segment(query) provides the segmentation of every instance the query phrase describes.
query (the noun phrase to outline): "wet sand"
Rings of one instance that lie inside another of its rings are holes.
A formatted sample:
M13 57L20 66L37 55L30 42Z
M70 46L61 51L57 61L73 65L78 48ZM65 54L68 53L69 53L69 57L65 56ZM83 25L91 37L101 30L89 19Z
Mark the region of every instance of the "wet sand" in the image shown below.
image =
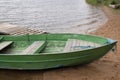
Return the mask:
M0 80L120 80L120 42L120 11L113 11L112 9L105 7L103 7L103 9L107 15L109 19L107 23L101 27L96 31L91 33L92 34L107 37L114 38L112 39L118 40L117 48L117 52L115 53L111 52L99 60L87 65L83 66L78 65L78 66L63 68L47 70L31 71L26 71L8 70L0 70Z

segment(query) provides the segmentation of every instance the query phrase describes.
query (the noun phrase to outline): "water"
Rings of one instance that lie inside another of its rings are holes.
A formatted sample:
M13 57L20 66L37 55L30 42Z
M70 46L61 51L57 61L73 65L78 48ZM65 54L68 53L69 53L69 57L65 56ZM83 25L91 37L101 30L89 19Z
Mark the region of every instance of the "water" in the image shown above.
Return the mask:
M92 6L87 4L85 1L86 0L0 0L0 23L8 23L16 25L20 25L21 26L33 28L40 29L44 31L46 31L54 33L62 33L66 32L71 33L86 33L94 30L98 28L98 26L102 25L103 24L107 21L107 19L104 13L101 9L102 8Z

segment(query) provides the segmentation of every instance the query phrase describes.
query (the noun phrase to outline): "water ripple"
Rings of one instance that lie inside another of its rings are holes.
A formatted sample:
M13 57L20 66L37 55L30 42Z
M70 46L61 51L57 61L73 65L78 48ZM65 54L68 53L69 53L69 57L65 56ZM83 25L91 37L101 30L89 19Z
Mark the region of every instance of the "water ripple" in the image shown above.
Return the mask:
M46 31L55 33L58 32L75 32L80 33L82 29L83 31L81 32L86 32L86 30L94 28L94 29L98 27L101 24L105 23L107 20L107 18L104 13L101 9L101 8L88 5L85 1L86 0L0 0L0 23L8 23L18 25L24 25L22 26L28 27L45 30ZM84 29L82 28L85 27ZM75 31L76 30L78 31Z

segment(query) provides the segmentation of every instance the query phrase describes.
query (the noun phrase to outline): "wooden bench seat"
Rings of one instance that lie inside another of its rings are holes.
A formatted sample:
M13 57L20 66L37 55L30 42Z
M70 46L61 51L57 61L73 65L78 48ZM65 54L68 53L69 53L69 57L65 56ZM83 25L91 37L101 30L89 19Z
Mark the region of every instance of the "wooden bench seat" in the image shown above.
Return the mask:
M4 37L0 37L0 42L3 38Z
M66 52L76 51L85 49L92 48L100 46L99 44L92 42L85 41L76 39L68 39L68 41L66 43L65 47L63 51Z
M5 48L14 42L12 41L4 41L0 42L0 50L4 49Z
M29 47L24 50L21 54L32 54L41 52L45 46L45 41L36 41L32 43Z

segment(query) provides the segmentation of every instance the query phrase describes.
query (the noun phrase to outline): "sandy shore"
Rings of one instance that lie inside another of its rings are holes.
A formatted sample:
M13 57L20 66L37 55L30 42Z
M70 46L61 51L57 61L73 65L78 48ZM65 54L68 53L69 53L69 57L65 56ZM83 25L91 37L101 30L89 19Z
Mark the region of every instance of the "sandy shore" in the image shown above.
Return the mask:
M64 68L48 70L36 71L24 71L6 70L0 70L0 80L120 80L120 42L120 11L113 11L112 9L105 7L103 7L103 9L107 15L109 19L107 23L100 28L95 32L91 33L92 34L107 37L109 37L119 41L117 45L117 52L115 53L111 52L99 60L85 66L77 66Z

